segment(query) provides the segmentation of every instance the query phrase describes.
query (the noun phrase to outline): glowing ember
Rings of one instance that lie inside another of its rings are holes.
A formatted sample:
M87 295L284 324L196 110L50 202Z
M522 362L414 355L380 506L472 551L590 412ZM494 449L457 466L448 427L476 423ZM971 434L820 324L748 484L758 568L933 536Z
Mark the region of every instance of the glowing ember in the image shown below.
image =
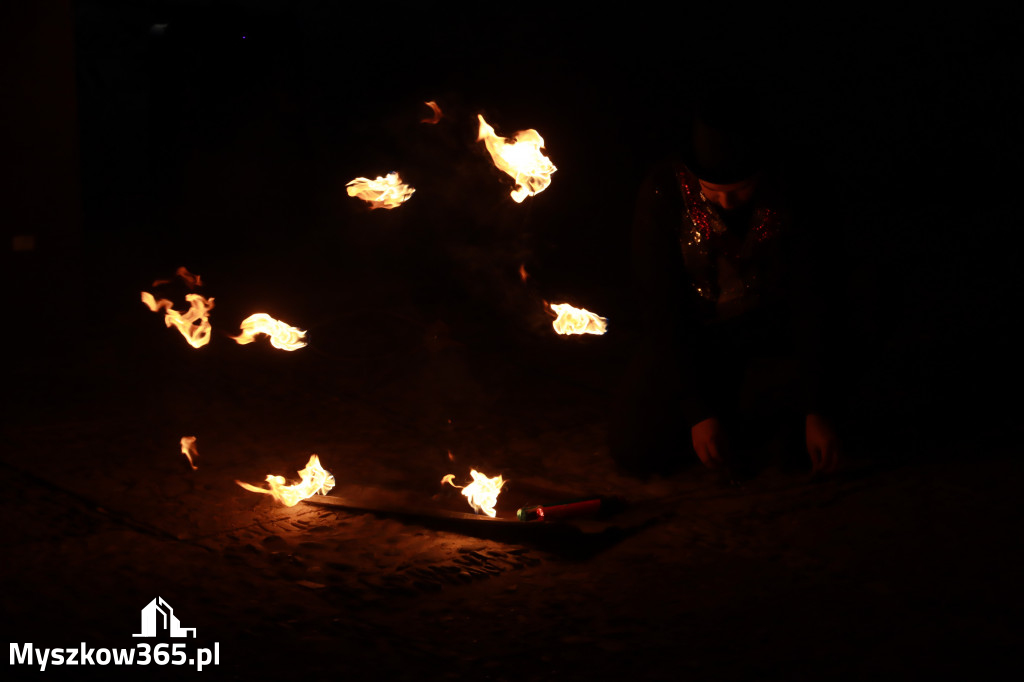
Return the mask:
M515 181L516 185L510 196L519 204L528 196L535 195L547 188L551 181L551 174L557 170L550 160L541 151L544 147L544 141L536 130L530 129L517 132L514 139L498 137L494 130L484 119L482 115L478 115L480 125L478 139L483 141L496 167L511 176Z
M180 441L181 451L187 458L192 469L197 471L197 467L194 463L194 457L197 458L198 456L197 448L195 446L196 437L192 436L190 437L182 437Z
M232 337L238 344L243 345L253 342L257 334L265 334L270 337L270 344L276 348L289 351L297 350L307 345L304 339L306 332L290 326L263 313L257 313L246 318L241 324L242 333L236 337Z
M440 121L442 114L440 107L433 101L428 101L424 103L433 110L433 117L421 119L422 123L436 124Z
M361 199L369 203L372 208L396 208L406 201L416 190L403 183L397 172L393 172L384 177L378 177L374 180L360 177L353 180L347 184L347 193L351 196Z
M521 280L525 283L529 276L525 268L525 264L521 264L519 268L519 273Z
M567 304L548 304L557 316L553 323L553 327L559 335L571 335L588 334L603 335L606 331L607 319L599 316L584 309L576 308Z
M459 486L453 483L454 475L450 473L441 479L441 484L448 483L454 487L462 489L462 494L469 500L469 504L478 512L482 511L491 518L496 517L495 505L502 486L504 482L501 475L490 478L475 470L471 470L473 482L466 486Z
M259 493L270 494L284 505L289 507L294 506L300 501L308 498L315 494L327 495L335 484L335 479L331 473L322 468L317 455L313 454L304 468L298 472L301 477L301 482L286 486L284 477L278 476L272 474L267 476L268 489L261 488L235 480L237 484L247 490Z
M197 294L187 294L185 298L190 304L190 310L185 313L180 313L172 309L173 304L168 300L164 299L156 300L153 295L147 292L141 292L141 300L154 312L158 312L161 308L165 309L165 323L167 327L176 327L190 345L197 349L209 343L211 332L211 326L208 320L209 311L215 306L213 297L207 299Z

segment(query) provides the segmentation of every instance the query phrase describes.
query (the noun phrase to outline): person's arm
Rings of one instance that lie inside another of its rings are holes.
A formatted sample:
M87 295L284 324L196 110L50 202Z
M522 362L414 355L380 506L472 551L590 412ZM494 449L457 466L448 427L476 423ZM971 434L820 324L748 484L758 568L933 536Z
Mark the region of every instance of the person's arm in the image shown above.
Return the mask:
M664 370L675 387L673 397L679 406L679 419L690 427L692 445L699 458L708 467L717 467L726 455L727 445L721 425L703 399L696 363L700 357L697 332L699 324L694 290L684 266L678 239L679 222L682 218L682 202L674 169L667 166L651 174L643 184L639 193L632 233L632 266L636 297L643 334L658 352L671 360Z
M834 268L835 255L822 234L817 234L804 227L796 233L792 247L791 275L790 280L796 350L800 358L800 378L805 419L806 448L812 464L812 472L823 473L834 471L841 458L841 443L833 420L836 411L834 359L836 330L835 312L839 295L830 277L829 268Z

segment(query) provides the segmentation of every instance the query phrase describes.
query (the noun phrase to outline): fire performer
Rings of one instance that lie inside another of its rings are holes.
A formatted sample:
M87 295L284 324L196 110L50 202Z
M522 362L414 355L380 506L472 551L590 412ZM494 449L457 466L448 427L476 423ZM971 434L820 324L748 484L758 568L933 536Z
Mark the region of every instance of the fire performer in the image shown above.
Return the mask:
M622 469L636 474L669 473L689 459L734 476L745 476L771 460L793 465L792 453L808 453L813 472L833 471L839 459L839 443L823 385L825 319L822 292L814 272L825 264L806 231L794 220L780 174L773 169L764 139L752 121L742 120L751 105L731 106L727 97L699 105L693 117L691 143L682 161L670 162L652 172L640 190L633 230L633 266L643 330L641 348L628 369L611 436L611 451Z

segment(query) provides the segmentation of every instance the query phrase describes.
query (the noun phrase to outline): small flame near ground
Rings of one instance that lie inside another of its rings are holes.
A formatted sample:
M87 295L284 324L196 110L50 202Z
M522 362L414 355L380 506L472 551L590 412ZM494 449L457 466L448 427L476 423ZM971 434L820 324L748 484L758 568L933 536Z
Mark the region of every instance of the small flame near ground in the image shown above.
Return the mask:
M495 505L501 489L505 482L501 475L490 478L474 469L470 471L473 482L464 487L454 484L454 474L448 474L442 478L441 484L448 483L454 487L462 489L462 493L467 499L475 511L484 513L491 518L496 517Z
M180 438L181 451L186 457L193 471L198 469L194 462L194 458L198 458L198 452L194 442L198 439L194 436L189 436Z
M511 194L514 201L521 203L526 197L535 195L547 188L551 181L551 174L557 170L553 163L541 151L544 147L544 140L536 130L530 129L517 132L514 139L499 137L482 116L478 114L479 124L478 141L483 141L496 167L512 177L516 184Z
M317 455L313 454L303 469L298 472L301 478L300 482L287 486L284 477L271 474L267 476L268 489L258 487L236 480L237 484L247 490L258 493L269 494L286 506L291 507L315 494L327 495L335 485L335 480L332 474L322 467Z
M209 343L211 332L211 326L208 320L209 311L215 306L213 297L207 299L197 294L187 294L185 298L190 304L189 312L183 313L173 310L173 303L166 299L156 300L154 296L147 292L141 292L141 300L154 312L158 312L161 308L165 309L165 323L167 327L176 327L191 346L197 349Z
M252 343L257 335L264 334L268 336L273 347L288 351L293 351L306 346L305 336L306 332L278 320L264 313L255 313L241 322L241 335L231 338L241 345Z
M385 177L378 176L374 181L363 177L357 178L346 184L348 196L356 197L369 203L372 209L381 208L392 209L401 205L416 191L402 182L400 175L396 172L392 172Z
M423 104L430 107L433 112L433 117L421 119L421 123L437 124L442 117L442 111L435 101L428 101Z
M547 304L556 315L556 319L552 323L554 330L561 335L577 335L586 334L603 335L607 329L607 319L585 309L574 307L568 304Z

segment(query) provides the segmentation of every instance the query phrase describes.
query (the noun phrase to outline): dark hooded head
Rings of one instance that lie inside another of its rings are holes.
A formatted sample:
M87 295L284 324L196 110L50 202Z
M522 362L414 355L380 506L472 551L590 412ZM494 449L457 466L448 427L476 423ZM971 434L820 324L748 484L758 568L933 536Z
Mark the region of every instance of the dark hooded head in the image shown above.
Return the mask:
M691 124L691 135L687 165L701 180L720 185L728 185L749 179L765 166L765 152L762 132L755 119L756 97L743 98L743 92L708 90L701 95L695 109Z

